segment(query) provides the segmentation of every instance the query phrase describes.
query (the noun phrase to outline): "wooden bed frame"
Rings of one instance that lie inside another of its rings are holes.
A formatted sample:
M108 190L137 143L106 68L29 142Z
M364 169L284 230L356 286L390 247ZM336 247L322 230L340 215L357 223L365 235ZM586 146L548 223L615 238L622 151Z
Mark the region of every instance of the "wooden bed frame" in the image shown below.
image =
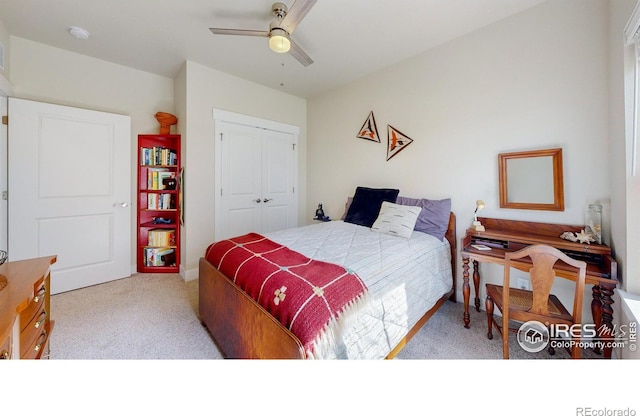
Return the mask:
M299 339L233 282L212 266L204 257L199 262L199 308L200 320L210 333L225 358L296 359L305 359L306 355ZM387 359L394 358L427 321L448 299L455 302L456 277L456 217L452 211L445 237L451 245L452 290L441 298L416 324L388 355Z

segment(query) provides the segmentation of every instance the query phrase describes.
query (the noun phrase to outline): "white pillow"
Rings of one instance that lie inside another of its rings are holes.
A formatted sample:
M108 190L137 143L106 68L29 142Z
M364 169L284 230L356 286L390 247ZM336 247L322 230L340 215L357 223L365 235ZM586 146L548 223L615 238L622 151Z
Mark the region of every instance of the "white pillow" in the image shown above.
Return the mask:
M400 205L384 201L382 205L377 218L371 228L371 230L382 233L406 238L410 238L414 229L418 217L422 209L421 207Z

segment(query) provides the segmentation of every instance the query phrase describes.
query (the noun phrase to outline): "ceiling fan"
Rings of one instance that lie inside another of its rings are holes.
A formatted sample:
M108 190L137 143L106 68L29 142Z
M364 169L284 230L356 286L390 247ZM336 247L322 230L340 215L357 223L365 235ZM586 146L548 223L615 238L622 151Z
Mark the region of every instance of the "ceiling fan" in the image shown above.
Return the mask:
M274 51L280 53L284 53L288 52L305 67L313 63L313 61L290 37L298 25L301 21L315 4L318 0L296 0L293 4L290 9L282 2L277 2L272 5L272 13L276 19L270 25L268 31L251 30L216 28L209 28L215 34L265 37L269 37L269 47Z

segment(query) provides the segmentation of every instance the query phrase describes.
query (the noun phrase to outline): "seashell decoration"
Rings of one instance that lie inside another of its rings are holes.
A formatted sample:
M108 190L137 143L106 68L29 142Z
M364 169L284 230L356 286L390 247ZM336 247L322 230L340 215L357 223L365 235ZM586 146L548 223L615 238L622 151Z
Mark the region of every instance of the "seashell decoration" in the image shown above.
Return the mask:
M563 232L560 236L560 238L570 241L574 242L578 241L578 240L574 233L570 232L566 231L568 232Z
M580 243L585 243L590 244L590 243L595 241L595 240L592 235L588 233L584 229L579 232L581 233L576 233L576 237Z
M570 241L574 242L585 243L589 244L592 242L596 241L592 235L588 233L583 229L578 233L568 232L570 231L565 232L560 235L560 238Z

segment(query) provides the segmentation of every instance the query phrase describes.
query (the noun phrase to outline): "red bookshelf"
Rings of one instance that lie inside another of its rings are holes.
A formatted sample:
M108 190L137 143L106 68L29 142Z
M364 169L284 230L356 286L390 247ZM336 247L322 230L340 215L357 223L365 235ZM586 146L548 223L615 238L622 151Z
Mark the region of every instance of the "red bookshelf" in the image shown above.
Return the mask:
M181 136L173 134L143 134L138 136L138 170L137 193L138 197L137 206L137 271L147 273L179 273L180 257L180 199L179 179L181 164Z

